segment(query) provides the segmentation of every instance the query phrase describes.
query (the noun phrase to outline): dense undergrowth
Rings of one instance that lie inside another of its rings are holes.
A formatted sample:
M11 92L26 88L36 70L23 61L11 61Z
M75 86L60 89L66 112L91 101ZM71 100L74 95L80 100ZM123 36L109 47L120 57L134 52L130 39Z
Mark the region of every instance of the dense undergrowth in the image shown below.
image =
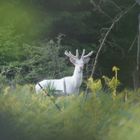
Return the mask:
M103 90L96 91L96 95L94 92L89 93L87 100L85 102L85 96L82 92L79 96L72 96L53 98L56 104L61 107L61 111L58 110L52 101L47 96L41 95L37 95L31 90L31 86L28 85L24 86L19 86L15 89L11 89L7 87L0 95L0 139L5 140L66 140L64 139L71 140L121 140L139 140L140 134L140 96L139 91L128 91L126 90L119 94L113 99L111 93L102 91Z

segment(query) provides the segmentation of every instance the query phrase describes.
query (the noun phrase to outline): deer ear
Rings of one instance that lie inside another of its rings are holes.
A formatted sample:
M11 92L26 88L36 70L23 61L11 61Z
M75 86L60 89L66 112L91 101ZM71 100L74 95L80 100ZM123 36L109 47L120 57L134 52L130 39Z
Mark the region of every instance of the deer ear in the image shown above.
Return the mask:
M86 58L84 58L83 62L84 60L84 64L87 64L89 62L90 58L88 57Z
M74 58L70 57L70 62L74 64L75 66L76 60Z

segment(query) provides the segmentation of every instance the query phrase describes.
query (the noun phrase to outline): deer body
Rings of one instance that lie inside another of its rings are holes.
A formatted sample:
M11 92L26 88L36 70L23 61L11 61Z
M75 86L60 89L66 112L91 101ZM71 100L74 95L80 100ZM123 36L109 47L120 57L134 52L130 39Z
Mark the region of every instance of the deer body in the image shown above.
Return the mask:
M87 55L86 55L84 59L84 55L85 51L83 49L83 53L81 59L77 58L79 57L78 49L76 52L76 56L72 55L70 51L69 54L66 50L65 55L67 55L70 59L71 62L75 65L75 69L73 75L71 76L65 77L60 79L56 79L44 80L40 82L38 83L40 84L36 84L35 89L36 89L36 93L40 93L38 92L42 91L42 87L44 89L48 87L48 86L53 89L60 92L56 92L56 94L67 95L73 94L74 93L78 93L79 91L79 89L82 83L83 75L83 70L84 64L88 62L89 60L89 56L92 55L93 52L91 52Z

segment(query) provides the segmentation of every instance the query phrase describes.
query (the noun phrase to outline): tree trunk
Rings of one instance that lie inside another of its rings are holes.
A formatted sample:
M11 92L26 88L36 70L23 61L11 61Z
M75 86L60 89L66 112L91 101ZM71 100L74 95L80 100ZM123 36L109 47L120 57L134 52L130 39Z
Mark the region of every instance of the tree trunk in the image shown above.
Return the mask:
M138 40L137 51L137 59L136 68L134 72L133 73L133 80L134 88L135 90L139 88L140 88L140 13L138 18L139 24L139 26L138 31L139 29L138 33L139 32L138 36Z
M133 73L133 85L135 90L139 88L140 88L140 71L139 71L136 69Z

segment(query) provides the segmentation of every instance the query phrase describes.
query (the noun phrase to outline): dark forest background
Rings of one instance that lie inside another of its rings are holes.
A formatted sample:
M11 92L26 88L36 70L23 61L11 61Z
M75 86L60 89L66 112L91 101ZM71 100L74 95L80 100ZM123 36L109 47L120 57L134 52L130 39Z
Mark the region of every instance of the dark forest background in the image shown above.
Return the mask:
M73 71L73 67L64 55L64 50L69 50L74 53L77 48L81 53L84 48L86 52L94 50L94 54L88 66L86 66L84 73L86 79L91 73L96 54L105 35L115 19L122 14L123 16L117 21L107 37L98 59L96 70L93 76L100 79L103 75L112 76L111 69L114 65L120 68L119 77L122 88L126 87L129 88L140 87L139 81L140 77L138 72L136 72L136 68L138 65L139 60L138 49L138 17L140 10L140 6L133 0L5 0L1 0L0 5L0 70L1 88L3 84L8 84L13 85L17 83L19 84L34 83L42 79L49 78L60 78L66 75L71 75ZM128 11L127 12L123 15L124 11Z

